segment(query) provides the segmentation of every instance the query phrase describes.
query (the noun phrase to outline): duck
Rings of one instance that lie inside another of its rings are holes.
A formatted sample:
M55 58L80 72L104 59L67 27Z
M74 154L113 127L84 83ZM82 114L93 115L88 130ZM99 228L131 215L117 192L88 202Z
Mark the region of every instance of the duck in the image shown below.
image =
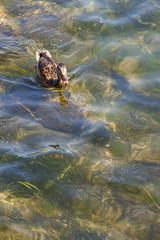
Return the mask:
M66 65L60 62L61 63L57 63L52 57L49 51L45 49L41 50L43 51L39 50L36 53L37 66L36 64L36 74L41 83L50 87L54 87L61 88L67 85L68 85L68 79Z

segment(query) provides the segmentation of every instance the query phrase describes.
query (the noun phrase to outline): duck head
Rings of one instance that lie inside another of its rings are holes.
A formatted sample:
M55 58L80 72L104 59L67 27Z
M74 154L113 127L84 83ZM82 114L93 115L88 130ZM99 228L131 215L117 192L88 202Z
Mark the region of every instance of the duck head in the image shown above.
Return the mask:
M59 63L57 66L57 75L60 82L59 83L60 86L64 86L68 85L68 79L66 65L62 63Z

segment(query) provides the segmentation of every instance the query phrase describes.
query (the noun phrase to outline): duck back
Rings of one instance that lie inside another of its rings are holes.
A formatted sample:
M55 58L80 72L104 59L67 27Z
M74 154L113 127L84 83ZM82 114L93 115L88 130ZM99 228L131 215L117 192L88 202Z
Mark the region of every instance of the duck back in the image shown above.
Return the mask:
M50 87L51 86L55 86L60 88L67 85L65 84L68 84L68 79L66 66L62 63L57 63L52 57L48 50L43 49L42 51L38 50L36 53L37 64L36 73L39 80L45 85Z
M53 81L58 79L57 72L57 64L53 59L49 57L44 53L41 52L39 55L39 60L37 64L37 69L36 74L37 72L37 77L38 77L40 81L44 82L48 82L52 80Z

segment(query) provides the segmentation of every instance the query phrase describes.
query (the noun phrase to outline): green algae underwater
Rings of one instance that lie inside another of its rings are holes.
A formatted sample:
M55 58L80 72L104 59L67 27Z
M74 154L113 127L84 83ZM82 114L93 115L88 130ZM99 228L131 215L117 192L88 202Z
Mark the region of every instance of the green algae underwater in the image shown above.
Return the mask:
M160 6L158 0L118 0L68 1L0 0L0 7L0 144L0 239L47 240L58 239L93 240L159 240L160 232L160 117L159 111L160 107L160 65L159 52ZM60 90L41 86L36 77L35 68L36 61L35 56L36 50L44 48L48 49L56 61L65 63L68 70L70 86Z

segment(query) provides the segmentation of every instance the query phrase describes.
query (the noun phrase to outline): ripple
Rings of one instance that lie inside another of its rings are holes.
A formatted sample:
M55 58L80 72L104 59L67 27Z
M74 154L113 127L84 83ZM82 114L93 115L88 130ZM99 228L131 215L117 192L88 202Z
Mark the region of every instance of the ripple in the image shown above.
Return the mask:
M0 45L1 74L0 79L0 121L1 189L0 226L2 238L7 239L20 237L24 239L28 237L35 239L132 239L147 239L151 236L159 240L159 217L156 206L159 200L159 138L160 134L159 127L159 55L159 7L156 1L110 1L101 0L83 1L28 1L14 1L10 2L3 0L4 7L0 7L1 22ZM62 90L44 88L36 81L34 64L36 64L35 51L43 48L48 49L56 60L64 62L69 70L70 86ZM26 186L36 186L30 188Z
M79 17L81 21L94 22L94 23L99 22L107 25L114 26L124 26L131 23L131 22L135 21L135 17L137 17L138 15L139 18L144 17L150 14L159 9L157 5L156 7L156 4L149 2L144 2L140 4L129 10L127 8L127 13L120 17L113 18L109 18L107 19L100 15L99 16L96 12L96 15L92 14L93 15L86 15L85 13L85 18L83 15Z

